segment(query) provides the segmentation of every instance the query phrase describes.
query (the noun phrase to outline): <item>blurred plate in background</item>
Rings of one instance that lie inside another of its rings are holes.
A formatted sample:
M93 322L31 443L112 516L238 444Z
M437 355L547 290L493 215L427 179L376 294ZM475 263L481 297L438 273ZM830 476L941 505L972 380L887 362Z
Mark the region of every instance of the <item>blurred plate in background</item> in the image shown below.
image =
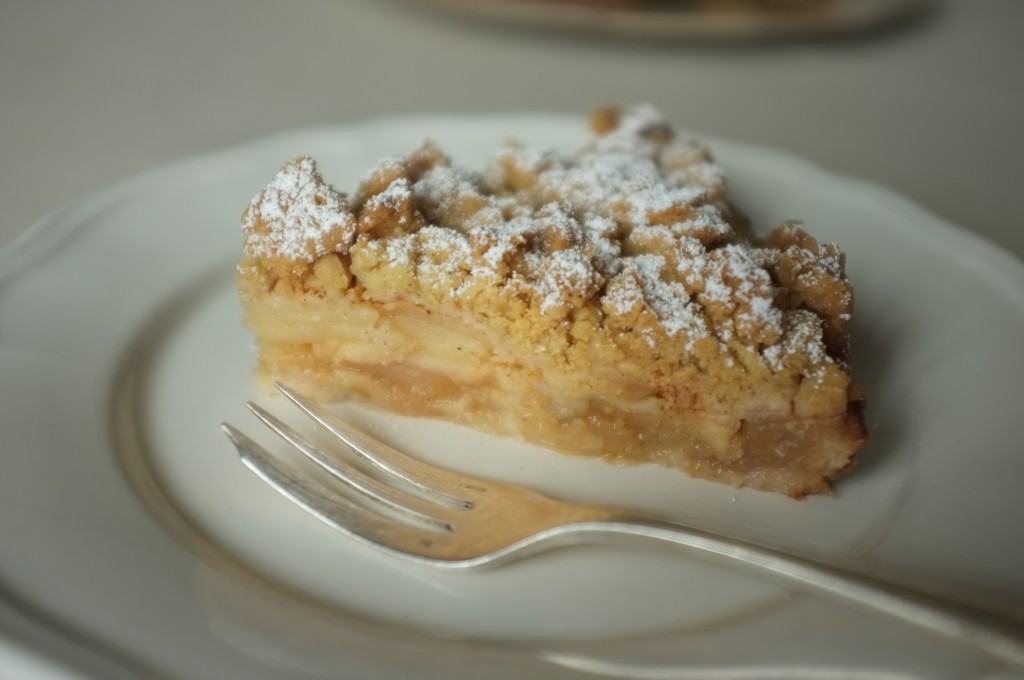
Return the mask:
M907 20L923 13L930 3L925 0L479 0L405 0L411 3L463 16L523 27L565 30L624 38L645 39L729 40L822 37L872 29Z

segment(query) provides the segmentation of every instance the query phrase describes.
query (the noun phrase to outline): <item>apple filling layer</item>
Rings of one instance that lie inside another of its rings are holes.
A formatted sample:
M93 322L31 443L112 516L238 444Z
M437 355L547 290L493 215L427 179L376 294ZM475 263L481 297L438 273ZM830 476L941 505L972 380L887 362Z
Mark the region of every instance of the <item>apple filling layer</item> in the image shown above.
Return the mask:
M330 188L310 157L294 158L255 199L244 215L245 250L238 281L247 325L257 338L259 380L280 380L324 400L356 399L399 413L441 418L563 451L627 463L656 462L707 479L799 496L829 490L829 482L849 469L866 438L859 390L849 377L847 335L853 301L839 249L813 240L798 223L785 224L760 242L727 201L723 174L700 144L679 140L654 110L641 108L629 111L600 111L594 118L595 139L573 157L515 145L500 150L480 173L459 168L431 144L375 165L352 197Z

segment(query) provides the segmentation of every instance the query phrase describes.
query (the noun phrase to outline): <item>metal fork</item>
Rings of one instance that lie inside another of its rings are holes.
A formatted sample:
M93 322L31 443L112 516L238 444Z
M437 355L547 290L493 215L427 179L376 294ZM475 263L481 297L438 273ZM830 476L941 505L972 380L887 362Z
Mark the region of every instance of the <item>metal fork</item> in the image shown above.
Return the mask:
M968 643L1012 664L1024 666L1024 621L981 610L861 574L704 531L641 516L618 507L561 502L520 486L472 477L440 468L404 454L346 423L320 405L277 382L278 390L376 472L370 475L338 456L328 454L252 401L246 406L267 426L319 467L313 474L297 470L228 423L221 425L237 450L242 462L281 494L333 528L362 543L422 566L458 570L471 570L500 564L558 546L592 542L618 542L626 538L657 539L701 553L753 566L796 583L884 613L924 628ZM331 487L330 478L348 487L349 495Z

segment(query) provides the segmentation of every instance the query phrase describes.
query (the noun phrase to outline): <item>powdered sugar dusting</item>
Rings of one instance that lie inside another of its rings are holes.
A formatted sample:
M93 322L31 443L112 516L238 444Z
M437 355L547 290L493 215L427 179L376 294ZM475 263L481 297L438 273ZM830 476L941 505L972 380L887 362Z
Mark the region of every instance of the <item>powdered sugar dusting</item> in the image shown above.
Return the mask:
M801 372L809 379L819 382L824 379L826 366L834 363L822 340L822 320L812 312L805 310L793 310L787 317L786 322L788 331L780 342L765 348L762 352L762 356L772 370L779 372L783 371L789 362L798 361L806 364Z
M666 264L662 255L646 254L632 257L627 259L624 266L638 286L640 295L644 301L659 318L669 336L674 336L681 333L688 339L690 345L697 340L707 336L709 331L702 310L693 300L682 284L676 281L666 279L663 274Z
M310 263L338 246L351 243L355 233L354 217L345 197L324 182L313 159L307 156L300 156L287 163L262 192L253 199L243 219L246 249L254 257L284 258Z
M554 323L567 318L587 304L600 310L605 323L647 334L653 344L655 331L691 350L704 338L721 348L724 363L734 365L730 343L739 342L754 350L768 368L779 372L796 353L820 367L831 360L822 342L822 320L812 311L782 308L774 272L785 259L811 258L816 266L803 268L799 276L843 278L842 256L835 247L803 248L795 231L788 250L752 248L735 228L729 206L724 201L724 172L697 143L675 139L661 115L653 107L643 106L623 112L614 129L596 137L573 157L563 158L549 150L513 145L499 151L479 174L452 164L429 144L405 158L386 158L369 171L358 194L362 205L354 211L346 197L326 185L308 156L291 161L251 204L244 222L247 252L254 258L281 257L307 263L330 251L353 259L353 273L359 277L359 250L373 251L372 266L412 273L423 291L443 292L456 304L487 289L523 299Z
M364 206L364 210L371 211L384 209L398 214L399 224L404 225L409 217L400 211L401 206L409 201L412 191L408 180L404 178L398 178L390 183L384 190L370 197Z

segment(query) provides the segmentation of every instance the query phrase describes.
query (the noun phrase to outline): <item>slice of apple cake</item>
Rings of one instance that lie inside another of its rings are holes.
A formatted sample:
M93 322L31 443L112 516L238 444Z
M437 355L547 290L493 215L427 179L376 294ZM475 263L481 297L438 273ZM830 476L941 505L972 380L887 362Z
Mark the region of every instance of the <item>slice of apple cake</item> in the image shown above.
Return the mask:
M829 481L850 469L867 436L862 414L862 391L851 381L847 361L853 295L839 248L814 241L797 223L784 224L760 241L728 201L723 173L702 145L678 138L657 111L643 105L629 110L603 109L592 115L593 138L572 157L510 143L476 173L454 164L432 143L375 164L352 196L337 191L323 179L312 157L297 156L254 198L243 216L244 248L238 281L246 324L256 337L259 381L279 380L314 397L329 400L357 399L398 413L442 418L562 451L627 463L653 462L682 469L693 476L797 496L829 491Z

